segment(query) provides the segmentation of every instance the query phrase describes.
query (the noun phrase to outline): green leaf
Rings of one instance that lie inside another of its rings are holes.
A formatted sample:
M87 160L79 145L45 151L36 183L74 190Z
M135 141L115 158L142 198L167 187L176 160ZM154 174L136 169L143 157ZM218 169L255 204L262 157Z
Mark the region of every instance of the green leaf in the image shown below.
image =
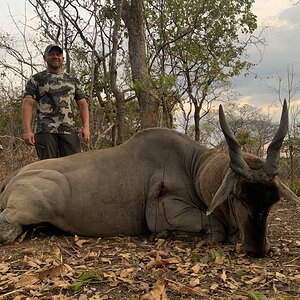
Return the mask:
M217 259L215 258L221 256L218 252L217 250L213 249L211 249L210 254L210 255L212 259L213 260Z
M75 293L79 292L85 284L85 282L81 282L77 281L73 283L72 282L71 288Z
M101 281L102 279L101 275L100 275L94 270L88 270L90 271L85 271L80 273L78 276L78 280L73 283L72 282L71 289L75 292L79 292L83 287L85 285L92 281Z
M201 263L206 264L209 262L209 257L207 256L205 256L201 258L200 261Z
M250 291L250 292L247 293L247 294L249 298L249 300L268 300L266 296L263 294L259 292Z
M237 276L242 276L246 274L247 272L248 271L242 268L237 269L235 270L235 274L239 275Z
M82 281L89 281L91 280L96 281L101 281L102 279L102 277L94 270L91 270L83 272L79 275L78 279Z

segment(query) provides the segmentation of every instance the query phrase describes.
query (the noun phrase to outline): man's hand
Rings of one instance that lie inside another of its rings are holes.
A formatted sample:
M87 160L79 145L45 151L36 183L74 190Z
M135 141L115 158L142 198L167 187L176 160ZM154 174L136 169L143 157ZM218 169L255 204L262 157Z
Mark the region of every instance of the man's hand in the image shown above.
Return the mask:
M32 131L25 131L23 134L23 139L27 145L34 146L35 142L34 135Z
M90 140L90 132L89 128L85 127L83 127L81 131L81 138L83 138L88 144Z

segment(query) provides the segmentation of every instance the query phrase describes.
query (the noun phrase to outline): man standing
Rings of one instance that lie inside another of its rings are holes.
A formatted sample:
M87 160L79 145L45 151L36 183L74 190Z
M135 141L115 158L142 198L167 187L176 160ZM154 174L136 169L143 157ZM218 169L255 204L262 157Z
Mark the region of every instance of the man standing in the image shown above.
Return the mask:
M47 69L32 76L28 81L25 89L22 107L23 137L26 144L31 145L35 145L39 159L55 158L69 155L75 153L80 152L80 143L79 132L75 125L75 109L74 105L76 101L79 110L82 123L82 128L80 134L88 143L90 138L88 105L83 92L80 87L79 81L75 78L63 71L63 64L64 60L62 48L57 45L50 45L46 47L43 58L47 65ZM31 126L34 106L36 106L35 121L35 135L31 129Z

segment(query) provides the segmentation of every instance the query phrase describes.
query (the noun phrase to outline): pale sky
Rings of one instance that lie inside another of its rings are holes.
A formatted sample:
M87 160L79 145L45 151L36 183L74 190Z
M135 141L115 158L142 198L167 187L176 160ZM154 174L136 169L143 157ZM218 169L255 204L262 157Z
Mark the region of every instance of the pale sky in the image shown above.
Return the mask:
M263 59L260 61L257 49L249 49L249 53L254 62L258 64L253 70L253 75L246 77L241 76L234 82L240 94L239 101L244 103L248 103L272 111L280 110L278 98L278 94L270 89L278 89L279 77L282 81L282 98L287 97L287 77L288 69L293 71L293 81L294 91L298 89L292 99L300 102L300 40L299 36L300 32L300 4L294 6L292 1L288 0L256 0L252 10L258 16L258 25L261 27L266 26L270 27L263 33L267 44L263 52Z
M233 80L234 85L239 94L238 102L247 103L267 109L276 110L277 103L279 111L278 93L270 91L278 86L279 78L281 78L283 87L283 97L286 97L285 87L287 80L287 72L288 68L293 68L294 82L294 87L300 83L300 4L294 6L292 0L256 0L253 6L253 12L257 15L259 27L268 26L268 29L264 31L264 37L268 45L263 49L263 57L261 61L256 48L249 48L248 53L252 61L258 64L252 71L254 74L247 77L241 76ZM18 20L24 21L25 14L29 19L33 16L31 7L26 1L18 0L0 0L1 7L0 14L0 31L6 31L10 32L14 26L9 13L9 7L12 15ZM294 94L293 99L300 101L300 90Z
M257 0L252 7L252 11L257 15L259 16L260 21L267 21L271 20L279 14L284 10L290 8L292 4L293 3L288 0Z

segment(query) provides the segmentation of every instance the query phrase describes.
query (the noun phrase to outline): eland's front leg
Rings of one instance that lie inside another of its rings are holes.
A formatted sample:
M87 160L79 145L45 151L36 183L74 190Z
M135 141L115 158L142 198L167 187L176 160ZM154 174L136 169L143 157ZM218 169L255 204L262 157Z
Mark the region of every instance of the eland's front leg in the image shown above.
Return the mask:
M178 232L197 233L202 238L210 241L214 243L219 243L226 240L226 234L224 226L214 215L207 216L205 212L201 211L198 207L192 205L182 200L169 197L164 197L156 200L148 201L146 209L146 218L148 226L151 232L158 234L162 232Z

